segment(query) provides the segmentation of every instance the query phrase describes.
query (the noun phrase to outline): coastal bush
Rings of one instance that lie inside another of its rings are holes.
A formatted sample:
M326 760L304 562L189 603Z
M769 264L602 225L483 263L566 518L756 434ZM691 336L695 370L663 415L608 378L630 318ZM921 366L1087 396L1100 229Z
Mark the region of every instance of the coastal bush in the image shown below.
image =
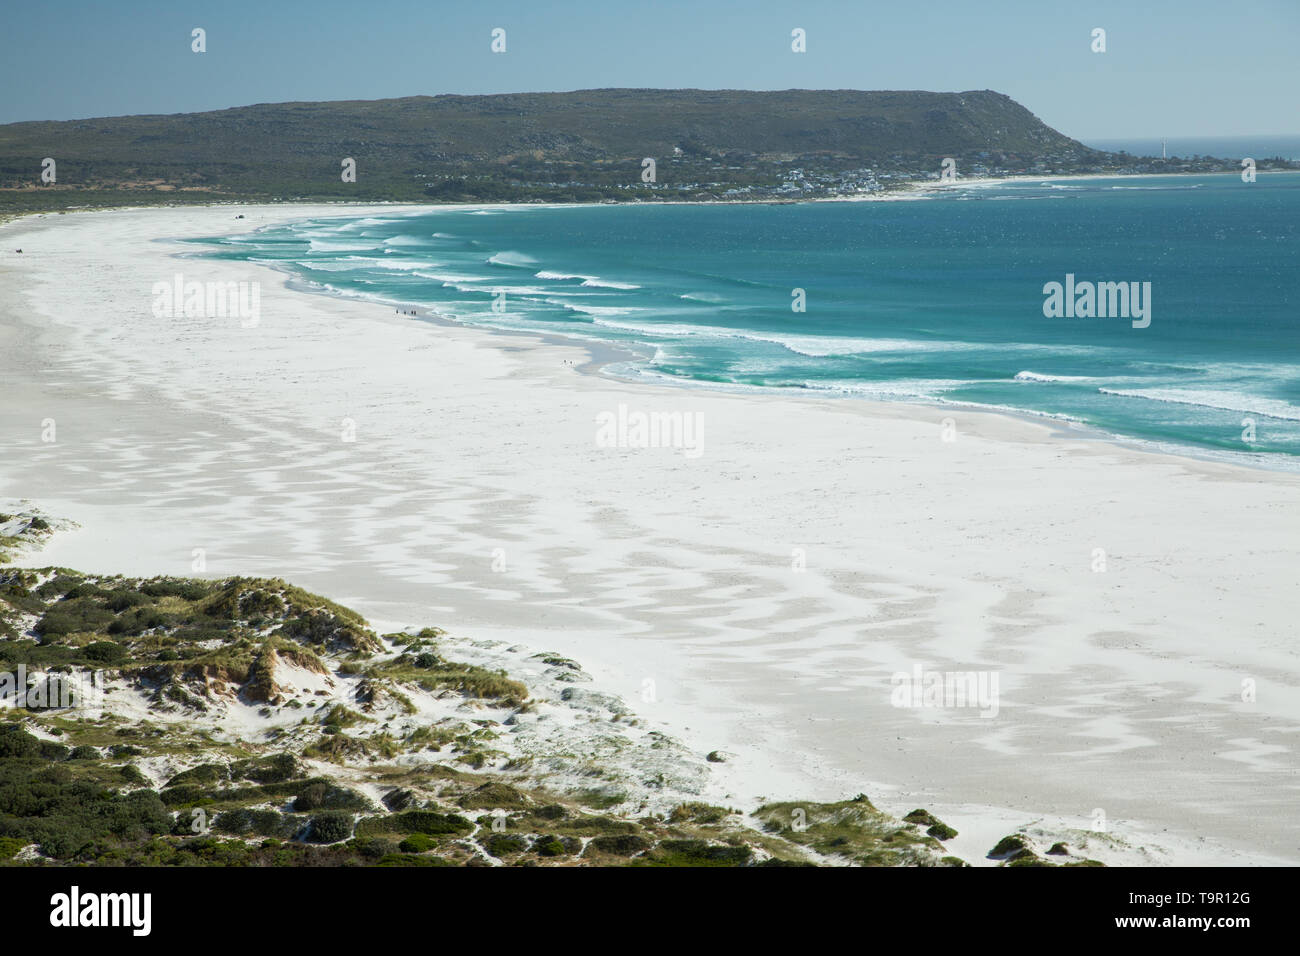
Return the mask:
M424 810L412 810L383 816L364 817L357 825L358 836L376 836L384 834L403 834L422 833L434 836L447 835L451 836L469 834L475 826L465 817L454 814L446 814Z
M369 653L381 649L378 641L359 627L326 610L307 610L289 618L274 632L276 636L333 651L351 651Z
M335 704L328 712L322 715L321 720L324 725L324 732L328 734L336 734L342 730L353 726L369 719L341 704Z
M295 778L300 771L297 759L290 753L282 753L264 757L252 758L234 763L229 767L232 779L245 779L264 784L279 783Z
M187 785L214 784L225 780L228 776L228 770L222 765L208 763L199 765L174 775L164 786L168 789Z
M577 799L582 805L592 809L609 809L625 802L629 798L625 791L607 788L587 789L577 795Z
M644 851L650 848L651 843L643 837L635 834L624 834L595 837L589 843L587 849L618 856L631 856Z
M35 757L40 755L40 740L17 724L0 725L0 759Z
M308 812L316 810L365 810L371 808L370 801L360 793L325 781L313 781L302 788L294 801L293 807L296 812Z
M722 821L729 815L739 811L732 811L721 807L695 802L678 805L669 813L669 821L673 823L692 823L704 825L717 823Z
M195 805L212 800L207 789L198 785L181 785L181 786L165 788L160 795L164 804L169 807L175 807Z
M434 840L426 834L420 833L415 833L402 840L398 845L398 850L403 853L422 853L431 849L436 845Z
M384 806L391 811L401 811L407 809L413 801L414 795L410 789L398 788L388 792L382 799Z
M383 867L441 867L458 865L453 861L438 857L398 853L387 855L381 858L376 865Z
M303 818L283 814L275 810L265 809L237 808L220 814L213 822L213 828L222 832L238 835L253 835L283 839L292 839L303 827Z
M528 697L527 685L510 678L501 670L494 671L472 665L445 661L437 659L428 667L416 666L411 655L405 655L394 660L371 666L366 672L373 677L416 684L429 691L451 689L472 697L501 700L510 706L517 706Z
M351 759L367 756L370 751L367 741L340 733L323 736L319 741L304 748L302 756L312 759L323 760L342 765Z
M174 597L189 601L198 601L208 596L214 588L214 583L195 579L159 578L144 582L140 586L140 592L150 597L159 598Z
M523 852L528 849L529 843L524 837L512 834L497 833L489 837L484 844L486 851L493 856L499 858Z
M101 608L88 599L76 599L71 601L65 600L44 613L34 626L33 630L44 639L85 632L90 633L102 632L114 619L114 614Z
M940 846L934 839L918 833L913 825L901 825L897 819L876 809L865 795L860 794L851 800L833 803L785 802L761 806L754 812L767 831L826 855L838 857L866 866L921 865L931 860L928 852Z
M172 819L155 792L147 789L118 794L83 776L88 770L82 766L75 774L63 765L51 767L44 757L9 755L0 762L0 837L40 844L42 853L60 859L73 859L94 841L110 837L123 841L139 841L169 831ZM20 741L17 749L27 750ZM0 733L0 738L13 736Z
M148 631L165 627L172 622L172 618L152 608L137 608L129 613L120 615L105 630L110 635L139 636Z
M564 822L561 827L564 832L576 835L615 835L641 832L640 828L633 822L600 815L583 815Z
M1024 853L1032 854L1032 850L1024 837L1019 834L1012 834L1001 839L989 853L989 857L994 858L1006 857L1013 858Z
M378 837L356 837L347 845L367 861L376 861L388 855L398 852L398 844L389 839Z
M39 597L19 582L13 574L9 573L4 576L4 586L0 588L0 598L16 610L32 614L42 614L45 610L45 602Z
M135 590L123 589L110 592L105 605L108 610L119 613L134 608L151 604L149 597Z
M36 588L36 594L45 600L49 600L61 597L79 584L82 580L80 576L61 573L56 573L56 575Z
M709 843L702 840L688 839L684 840L666 840L661 842L655 853L656 860L664 865L677 866L743 866L751 860L753 852L749 846L743 845L733 846Z
M66 602L84 598L105 598L110 593L92 581L83 581L66 591L61 599Z
M354 830L353 816L348 812L327 810L312 816L309 823L309 832L307 838L310 842L328 844L334 843L350 838Z
M489 782L462 796L457 802L459 806L465 809L525 809L529 804L528 798L516 788L508 784L497 782Z
M581 840L571 837L541 836L534 841L532 850L540 856L551 857L578 854L582 848Z

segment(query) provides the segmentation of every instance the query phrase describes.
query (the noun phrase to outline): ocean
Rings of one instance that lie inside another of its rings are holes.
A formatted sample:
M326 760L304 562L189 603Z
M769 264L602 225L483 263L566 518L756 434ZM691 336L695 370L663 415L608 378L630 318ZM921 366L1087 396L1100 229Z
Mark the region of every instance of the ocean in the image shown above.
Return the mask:
M1169 158L1191 158L1199 155L1227 159L1253 158L1258 161L1267 158L1281 158L1293 161L1300 160L1300 134L1218 137L1159 137L1086 139L1085 145L1097 149L1114 152L1124 151L1138 157L1161 157L1163 150Z
M232 237L202 240L214 257L263 263L288 272L303 289L424 309L469 325L557 334L624 347L639 357L606 368L608 374L718 388L780 390L851 399L900 400L1031 413L1074 427L1165 448L1288 470L1300 470L1300 246L1300 173L1261 173L1253 184L1233 175L973 183L897 201L775 204L435 207L412 214L315 218ZM1047 307L1052 282L1071 292L1065 310ZM1087 287L1102 283L1095 300L1108 314L1087 315Z

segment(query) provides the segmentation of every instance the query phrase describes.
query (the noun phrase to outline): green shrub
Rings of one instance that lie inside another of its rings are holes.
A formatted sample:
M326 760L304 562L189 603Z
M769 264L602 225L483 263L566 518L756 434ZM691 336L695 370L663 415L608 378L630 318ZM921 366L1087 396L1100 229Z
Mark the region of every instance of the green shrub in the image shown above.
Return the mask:
M379 837L358 837L349 843L350 847L366 860L378 860L390 854L397 852L398 846L391 840Z
M346 788L335 785L325 781L313 781L302 788L294 802L293 809L297 812L310 812L316 810L370 810L370 801L361 794Z
M649 841L637 834L623 834L619 835L601 836L592 839L589 845L591 849L601 852L619 856L631 856L648 849L651 845Z
M404 810L410 806L415 796L411 790L402 788L398 788L388 792L383 796L382 801L385 807L391 811L399 811Z
M352 814L340 811L331 811L327 810L312 816L309 825L308 842L328 844L345 840L352 836L354 825Z
M528 841L520 835L496 833L489 837L484 846L488 853L495 857L501 858L505 856L524 852L529 846Z
M167 788L162 791L161 798L165 805L172 807L192 805L211 799L208 790L198 785L184 785L176 787Z
M165 784L166 789L186 785L213 784L226 780L227 775L226 768L217 764L202 764L175 775Z
M733 846L713 844L700 840L664 840L659 847L661 859L671 865L702 866L739 866L749 862L752 856L752 849L747 846Z
M532 847L533 852L545 857L553 857L577 853L581 848L581 842L571 837L541 836L535 841Z
M384 856L378 861L377 866L386 867L419 867L424 866L433 867L456 866L455 862L438 857L398 853Z
M403 853L422 853L431 849L436 845L435 842L429 835L421 833L416 833L409 836L400 842L398 846L398 850Z
M39 757L41 750L41 741L17 724L0 725L0 759L11 758Z
M106 607L110 610L118 613L150 603L148 596L133 590L123 589L112 593L106 603Z
M525 809L529 804L528 799L516 788L507 784L498 782L490 782L480 786L473 791L461 797L457 802L463 809Z
M151 597L177 597L190 601L197 601L207 596L215 586L213 583L191 579L183 579L163 578L144 583L139 589L142 593Z
M1032 853L1032 850L1024 837L1019 834L1013 834L1001 839L989 853L989 857L995 857L1009 856L1013 858L1024 853Z
M270 756L245 760L233 764L230 768L232 779L246 779L265 784L282 782L295 778L300 771L297 759L292 754L283 753Z
M385 832L402 834L423 833L435 836L444 835L460 835L467 834L473 830L473 824L463 816L452 814L445 814L424 810L414 810L383 816L367 817L358 824L358 832L367 835L374 835Z
M276 810L240 808L221 813L213 823L213 828L222 832L242 836L253 835L291 840L302 828L303 822L301 818L284 815Z

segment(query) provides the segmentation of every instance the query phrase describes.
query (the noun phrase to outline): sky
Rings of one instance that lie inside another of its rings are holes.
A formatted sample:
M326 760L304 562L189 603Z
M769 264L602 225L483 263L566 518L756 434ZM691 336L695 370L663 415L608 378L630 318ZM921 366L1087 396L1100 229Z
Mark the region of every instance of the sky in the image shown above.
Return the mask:
M994 90L1008 94L1049 125L1074 138L1214 136L1299 133L1300 0L1087 0L798 0L792 3L769 0L460 0L207 0L65 0L57 5L8 4L0 39L0 123L150 113L192 112L271 102L563 90L606 87ZM192 52L191 30L206 30L206 53ZM806 53L791 51L791 30L806 32ZM505 53L491 52L493 28L505 29ZM1106 52L1093 52L1095 28L1105 29Z

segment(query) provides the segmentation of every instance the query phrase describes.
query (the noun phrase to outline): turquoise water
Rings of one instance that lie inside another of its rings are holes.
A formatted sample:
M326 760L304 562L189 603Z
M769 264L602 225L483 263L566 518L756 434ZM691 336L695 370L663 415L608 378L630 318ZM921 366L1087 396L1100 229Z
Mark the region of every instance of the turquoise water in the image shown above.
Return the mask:
M629 347L644 358L610 370L619 374L746 388L796 389L838 396L991 406L1048 415L1125 437L1289 468L1300 466L1300 330L1297 247L1300 218L1300 173L1272 173L1246 185L1237 175L1054 181L962 186L927 198L880 202L755 205L444 207L411 214L313 219L219 240L215 257L267 263L293 274L310 290L420 306L468 324L573 335ZM1150 326L1136 329L1129 318L1051 318L1044 316L1044 284L1065 281L1068 273L1078 281L1150 283ZM792 311L796 288L806 295L806 312ZM1254 442L1243 441L1246 418L1254 422Z

